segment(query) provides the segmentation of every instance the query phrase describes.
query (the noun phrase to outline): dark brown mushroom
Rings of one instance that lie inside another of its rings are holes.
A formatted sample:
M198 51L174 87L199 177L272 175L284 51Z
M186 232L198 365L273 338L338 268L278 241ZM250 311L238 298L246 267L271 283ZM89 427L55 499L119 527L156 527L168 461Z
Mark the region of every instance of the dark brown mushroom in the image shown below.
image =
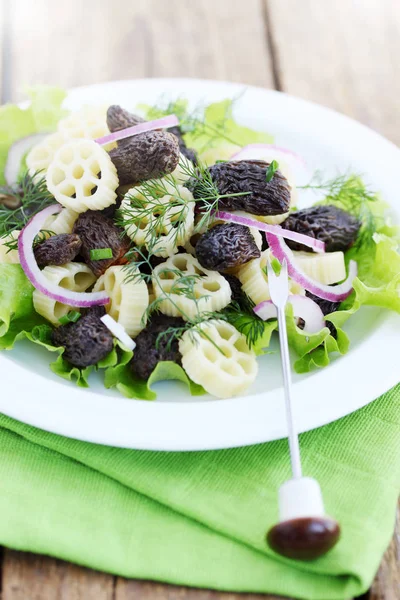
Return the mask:
M157 130L144 133L119 141L117 148L110 151L110 157L117 169L120 185L136 184L144 180L161 177L174 171L178 164L180 155L179 142L176 136L164 130ZM144 121L140 118L126 111L120 107L113 105L108 109L107 121L110 131L117 131Z
M88 211L80 214L73 228L73 233L78 235L82 243L80 254L86 263L97 277L103 274L111 265L125 264L127 260L125 256L130 246L130 239L124 234L123 230L116 226L112 220L98 211ZM107 259L93 260L90 255L91 250L109 248L112 250L112 258Z
M58 347L64 347L63 358L74 366L81 368L96 364L108 355L111 351L113 347L113 337L108 328L104 325L100 319L105 313L104 307L93 307L76 322L72 322L57 328L52 332L52 343Z
M62 265L72 261L78 254L81 248L82 243L78 235L74 234L61 234L52 236L46 240L38 244L34 248L34 254L38 266L42 268L49 265Z

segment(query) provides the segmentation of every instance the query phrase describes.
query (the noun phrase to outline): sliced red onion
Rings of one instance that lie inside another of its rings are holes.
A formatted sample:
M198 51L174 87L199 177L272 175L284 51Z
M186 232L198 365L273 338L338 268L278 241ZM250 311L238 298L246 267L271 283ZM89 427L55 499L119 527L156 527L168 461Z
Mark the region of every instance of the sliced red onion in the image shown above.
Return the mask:
M245 146L239 151L233 155L232 155L230 160L254 160L261 159L266 156L271 155L278 161L280 156L287 162L295 161L303 166L306 166L306 161L299 155L293 151L286 148L270 144L254 143Z
M305 323L304 328L304 332L312 334L320 331L325 325L324 315L318 304L308 297L299 295L291 295L288 297L288 301L293 307L294 317L303 319ZM265 321L269 319L277 317L277 310L271 300L267 300L254 307L254 311L259 317Z
M165 129L179 125L179 121L176 115L169 115L159 119L138 124L109 134L95 140L98 144L103 145L121 140L143 133L159 129Z
M106 314L100 319L113 335L126 347L130 350L132 350L136 347L136 343L130 337L126 332L125 328L120 324L115 321L110 315Z
M42 141L49 133L36 133L18 140L11 145L7 157L6 164L4 170L4 175L7 185L10 186L14 185L17 181L22 159L26 153L35 145Z
M46 208L30 219L21 232L18 239L18 250L20 262L25 274L35 288L45 295L61 303L75 307L89 307L97 305L104 305L109 303L110 299L104 291L92 293L70 291L49 281L44 274L39 268L36 262L33 250L33 245L35 237L39 233L47 218L52 215L61 211L63 207L57 203Z
M305 289L317 296L323 299L335 302L340 302L346 299L352 291L353 287L353 282L357 274L357 264L354 260L349 262L349 273L347 278L342 284L334 286L321 284L308 276L304 272L296 263L295 257L291 249L287 246L282 238L267 232L266 238L273 256L278 259L281 263L286 260L288 267L288 273L290 277Z
M275 160L279 163L279 167L282 173L288 180L291 186L299 187L307 185L311 179L313 174L306 162L302 157L293 151L286 148L274 145L257 143L247 145L231 157L231 160L264 160L268 162ZM302 198L305 197L305 190L300 190Z
M325 250L325 243L321 241L306 235L284 229L278 225L272 225L235 214L223 211L217 211L214 216L217 219L256 228L267 233L277 235L305 245L311 248L318 253L323 253Z

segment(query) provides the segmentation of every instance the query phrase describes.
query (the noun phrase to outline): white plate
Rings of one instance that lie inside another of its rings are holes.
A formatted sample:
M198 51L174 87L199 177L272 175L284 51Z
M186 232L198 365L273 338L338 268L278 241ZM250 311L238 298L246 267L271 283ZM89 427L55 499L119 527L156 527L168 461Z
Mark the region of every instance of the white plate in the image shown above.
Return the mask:
M260 361L260 373L257 381L246 396L228 400L189 397L185 386L172 382L156 384L160 400L151 402L124 399L117 392L104 390L100 377L95 378L89 390L77 388L52 374L48 368L50 355L44 350L26 343L18 343L14 351L0 354L1 389L0 412L43 429L75 438L109 445L152 450L198 450L224 448L265 442L286 436L279 354L265 356ZM67 107L74 109L85 103L119 103L130 109L140 102L154 103L162 96L168 98L187 97L192 105L240 96L235 109L235 116L240 123L272 133L277 144L293 149L305 158L312 169L320 168L330 173L350 169L365 174L366 180L378 190L391 205L396 219L400 220L398 181L400 152L395 146L372 131L342 115L305 101L276 92L232 83L182 79L153 79L107 83L71 90L66 103ZM400 319L397 315L366 307L354 316L347 328L353 343L348 354L335 360L328 368L301 376L294 376L294 399L297 426L301 432L318 427L340 418L364 406L398 382L398 343L400 332Z

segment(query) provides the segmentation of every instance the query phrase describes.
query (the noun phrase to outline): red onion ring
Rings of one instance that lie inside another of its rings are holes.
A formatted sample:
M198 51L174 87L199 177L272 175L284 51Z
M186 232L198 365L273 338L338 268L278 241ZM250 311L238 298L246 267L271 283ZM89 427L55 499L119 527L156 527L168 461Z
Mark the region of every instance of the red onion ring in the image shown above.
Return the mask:
M323 299L335 302L340 302L344 300L349 296L353 289L353 281L357 275L357 264L354 260L349 262L349 273L347 279L341 284L336 286L324 285L314 280L304 273L300 267L295 263L295 257L290 249L285 243L282 238L267 232L266 236L271 252L281 263L286 260L288 268L288 273L290 277L305 289L317 296Z
M296 160L296 162L301 163L304 168L306 166L306 162L301 156L290 150L286 148L270 144L257 143L253 143L245 146L238 152L231 156L230 160L246 160L246 155L255 151L255 153L259 153L259 157L262 158L262 152L264 151L269 153L269 154L273 153L277 155L282 154L288 159Z
M303 319L305 323L304 328L304 332L312 334L320 331L325 325L324 315L318 304L308 297L299 295L291 295L288 297L288 301L293 307L294 317ZM253 310L259 317L265 321L269 319L277 317L277 311L275 306L270 299L262 302L255 306Z
M105 145L111 142L115 142L143 133L159 129L164 129L179 125L179 121L176 115L169 115L159 119L138 124L109 134L95 140L99 145Z
M104 305L109 303L110 299L104 291L91 293L70 291L49 281L39 268L36 262L33 250L33 245L35 237L39 233L47 218L52 215L61 211L63 207L57 203L46 208L31 218L22 230L18 238L18 250L21 266L27 277L35 288L45 295L61 303L75 307L89 307L97 305Z
M321 241L306 235L284 229L278 225L271 225L252 219L224 211L217 211L214 215L216 219L256 228L269 234L273 234L276 236L280 236L305 245L311 248L318 253L323 253L325 250L325 243Z

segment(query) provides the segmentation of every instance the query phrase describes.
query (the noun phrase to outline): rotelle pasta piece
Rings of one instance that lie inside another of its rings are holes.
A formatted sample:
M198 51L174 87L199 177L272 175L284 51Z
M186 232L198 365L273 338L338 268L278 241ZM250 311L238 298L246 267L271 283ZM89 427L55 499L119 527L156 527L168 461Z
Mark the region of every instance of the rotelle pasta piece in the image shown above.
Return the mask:
M223 276L216 272L204 269L196 259L189 254L178 254L171 257L165 262L154 268L152 280L153 288L156 298L163 298L158 305L161 312L169 316L181 316L184 320L193 319L206 313L221 310L231 302L231 289L229 284ZM192 285L196 300L187 296L182 288L185 284L180 283L179 280L188 276L193 276Z
M118 179L115 168L107 152L93 140L81 139L68 141L58 149L48 169L46 178L48 190L52 193L57 201L65 207L79 213L84 212L89 209L94 210L101 210L115 203L117 196L115 191L118 186Z
M182 366L190 378L197 383L203 386L206 391L220 398L228 398L245 392L254 381L257 375L258 367L255 353L248 346L244 335L237 331L231 324L221 320L211 320L202 323L192 329L185 331L179 343L179 347L182 357Z
M266 267L268 259L270 256L270 250L268 249L261 253L261 256L250 261L241 267L236 274L242 285L242 289L256 305L265 300L269 300L270 296L268 282L268 278L266 272ZM298 294L305 294L303 288L293 281L289 279L289 289L291 293Z
M107 123L107 106L92 106L88 105L83 107L79 110L70 114L70 115L60 121L58 125L58 130L65 138L72 139L78 138L95 139L100 138L110 133ZM108 151L116 147L115 141L103 147Z
M195 204L191 192L178 184L171 194L166 194L158 199L147 196L140 187L131 188L122 203L121 210L126 222L125 229L129 237L139 246L151 246L151 250L154 255L166 258L178 252L178 246L183 246L191 237L194 227L194 208ZM158 241L153 243L156 236Z
M10 250L6 244L13 241L17 240L21 230L16 230L1 237L0 238L0 264L19 264L19 256L17 248Z
M32 177L35 173L40 172L42 176L47 170L52 161L57 150L65 143L66 139L65 135L59 132L57 132L47 136L40 142L33 147L27 155L26 162L30 174Z
M93 289L94 292L105 290L110 298L110 302L106 307L107 313L118 323L123 326L127 334L133 338L139 334L146 325L146 321L143 317L149 302L149 293L146 283L141 279L134 279L126 280L127 271L122 266L112 266L98 279Z
M50 231L56 235L61 234L67 234L71 233L75 222L80 214L70 209L64 208L57 214L48 217L43 227L44 230Z
M110 156L117 169L120 184L135 184L148 179L159 178L173 172L178 165L180 155L179 142L176 136L164 130L157 130L144 133L119 141L117 147L110 152ZM118 131L145 121L142 118L132 114L116 105L108 108L107 117L107 122L111 132Z
M96 279L89 267L82 263L71 262L61 266L48 266L44 268L42 272L49 281L69 290L77 292L84 292L94 283ZM60 325L59 319L67 314L71 310L71 306L59 302L47 296L35 289L33 293L33 302L36 312L41 315L56 326Z

